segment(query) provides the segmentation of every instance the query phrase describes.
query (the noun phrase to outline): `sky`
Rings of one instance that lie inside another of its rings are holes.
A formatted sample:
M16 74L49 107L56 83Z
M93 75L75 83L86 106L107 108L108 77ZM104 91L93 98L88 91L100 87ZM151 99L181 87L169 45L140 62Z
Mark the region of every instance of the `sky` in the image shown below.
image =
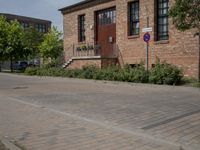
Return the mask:
M19 15L36 18L48 20L52 21L52 25L53 25L59 28L57 29L61 31L63 30L63 23L62 14L57 10L59 9L78 2L83 1L81 0L0 0L0 13L6 13Z

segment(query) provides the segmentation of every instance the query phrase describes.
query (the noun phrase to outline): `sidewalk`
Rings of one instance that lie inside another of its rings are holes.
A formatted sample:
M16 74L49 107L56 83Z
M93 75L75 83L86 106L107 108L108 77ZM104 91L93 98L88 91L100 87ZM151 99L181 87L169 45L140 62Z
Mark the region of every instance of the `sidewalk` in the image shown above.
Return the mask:
M6 136L9 140L13 140L24 146L29 150L124 150L179 150L182 145L182 150L200 150L200 89L185 87L165 86L121 83L74 79L45 77L33 77L8 74L0 74L0 136Z
M0 97L0 121L1 119L0 128L0 134L8 137L17 141L21 144L26 146L28 150L94 150L179 150L179 146L170 143L164 142L160 140L147 137L139 136L130 131L129 133L125 130L119 130L119 128L105 126L92 123L86 119L79 119L73 116L69 117L63 114L53 110L39 107L35 105L24 104L5 97Z

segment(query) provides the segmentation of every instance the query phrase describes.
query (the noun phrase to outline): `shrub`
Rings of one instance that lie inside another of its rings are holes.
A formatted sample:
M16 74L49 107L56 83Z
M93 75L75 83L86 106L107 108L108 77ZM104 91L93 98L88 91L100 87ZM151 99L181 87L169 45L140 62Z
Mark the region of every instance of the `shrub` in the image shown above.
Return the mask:
M196 87L200 88L200 82L197 82L192 85L195 87Z
M27 67L24 73L24 74L32 76L37 75L37 70L38 68L29 67L28 69Z
M113 66L106 68L101 69L96 67L97 66L86 66L82 68L84 69L74 69L52 68L47 67L37 68L27 68L25 72L25 74L29 75L48 76L57 76L73 78L81 78L88 79L103 80L118 81L131 82L140 83L144 83L165 84L169 84L171 85L180 83L181 80L183 76L181 70L174 66L173 65L157 63L154 68L152 68L149 72L145 70L145 68L142 64L135 67L136 68L131 68L130 66L126 66L122 69L118 67L114 66Z
M177 67L173 65L165 63L161 64L159 61L150 71L149 79L150 83L159 84L161 84L176 85L180 83L183 76L182 71Z
M97 73L98 69L96 66L90 65L92 66L84 66L82 70L81 72L80 70L80 76L78 77L82 78L89 79L94 79L95 74Z
M126 65L124 69L124 76L123 80L127 81L128 82L144 83L148 83L148 71L146 71L144 66L142 63L138 65L137 66L133 68L132 69L130 65Z

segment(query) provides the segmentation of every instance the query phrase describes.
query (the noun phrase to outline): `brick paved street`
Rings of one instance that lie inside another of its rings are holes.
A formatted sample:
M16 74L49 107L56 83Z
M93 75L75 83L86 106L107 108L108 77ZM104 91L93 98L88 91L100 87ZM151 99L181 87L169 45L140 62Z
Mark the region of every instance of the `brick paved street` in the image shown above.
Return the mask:
M58 150L107 150L161 150L179 150L181 144L185 150L190 149L196 150L200 150L200 89L185 87L177 87L149 85L121 83L97 81L73 79L29 77L23 76L4 74L0 74L0 136L6 136L10 139L14 139L19 143L26 146L28 150L43 150L47 149Z

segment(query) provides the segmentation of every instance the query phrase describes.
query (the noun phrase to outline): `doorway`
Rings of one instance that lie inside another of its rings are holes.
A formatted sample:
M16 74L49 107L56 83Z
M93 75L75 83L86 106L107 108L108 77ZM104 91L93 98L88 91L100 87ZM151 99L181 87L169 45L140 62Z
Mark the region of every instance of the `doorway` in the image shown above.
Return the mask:
M116 8L114 7L112 8L111 8L99 11L96 14L96 40L98 45L100 45L101 52L101 56L104 57L108 57L113 55L114 47L115 42L116 44Z

